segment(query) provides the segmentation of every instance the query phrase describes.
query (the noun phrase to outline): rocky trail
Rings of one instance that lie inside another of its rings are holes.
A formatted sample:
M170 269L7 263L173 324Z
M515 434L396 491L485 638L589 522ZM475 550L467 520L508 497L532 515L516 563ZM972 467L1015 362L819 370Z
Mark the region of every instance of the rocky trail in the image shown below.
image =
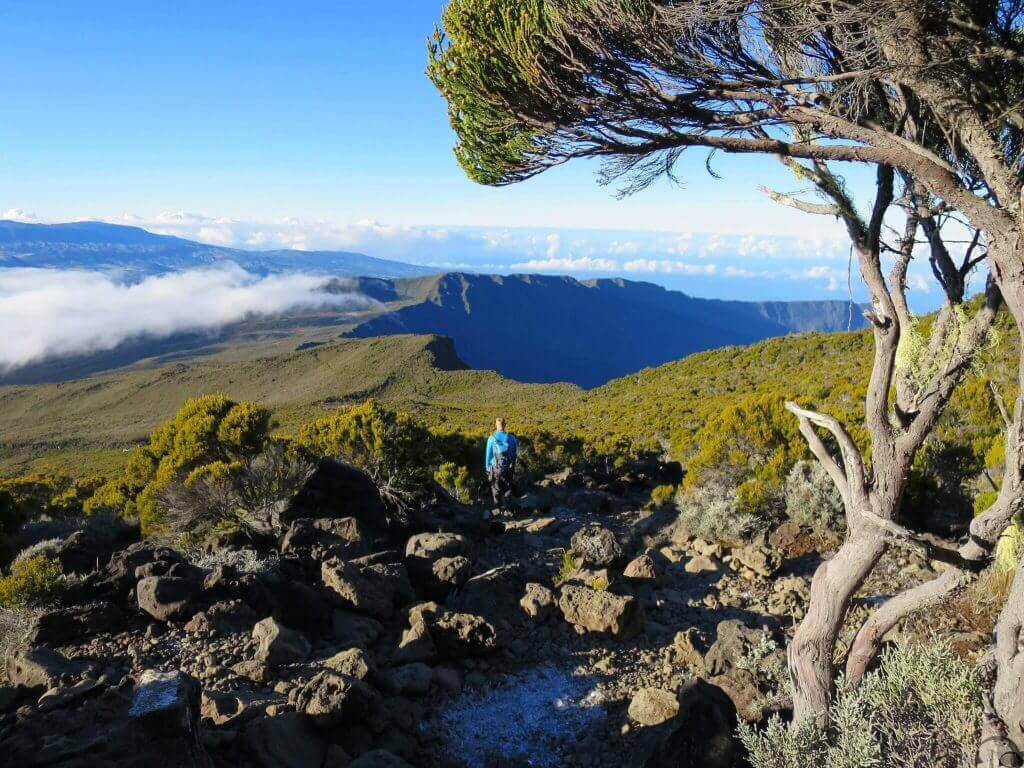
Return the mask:
M198 550L182 551L155 541L137 541L126 527L87 527L48 545L73 584L48 610L6 615L6 684L0 684L0 752L11 766L246 766L312 768L579 766L731 766L739 756L733 734L739 718L754 722L786 707L784 642L806 605L810 574L833 544L787 523L756 541L731 548L687 536L671 511L644 508L663 467L646 467L621 477L565 471L539 482L508 512L496 514L460 505L438 489L407 521L391 521L371 480L353 468L325 460L302 492L278 516L279 535L256 540L225 533ZM928 563L897 552L857 599L864 604L930 572ZM963 630L957 638L969 646L985 644L984 634Z

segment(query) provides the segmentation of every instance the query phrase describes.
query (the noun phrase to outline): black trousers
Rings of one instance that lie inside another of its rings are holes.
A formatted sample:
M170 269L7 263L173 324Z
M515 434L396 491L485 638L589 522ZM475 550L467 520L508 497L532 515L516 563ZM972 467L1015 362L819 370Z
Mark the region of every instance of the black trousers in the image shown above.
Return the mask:
M489 475L494 506L501 507L513 491L513 484L514 470L510 468L505 470L491 469Z

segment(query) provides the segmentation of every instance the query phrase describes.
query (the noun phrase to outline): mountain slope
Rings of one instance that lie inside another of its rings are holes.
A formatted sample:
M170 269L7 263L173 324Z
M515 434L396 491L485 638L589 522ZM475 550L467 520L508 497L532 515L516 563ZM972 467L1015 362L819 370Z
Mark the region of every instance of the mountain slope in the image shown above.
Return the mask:
M583 393L571 385L535 385L506 381L493 372L468 370L449 340L434 336L391 336L386 338L339 340L304 350L255 359L235 360L212 359L125 370L67 382L24 386L0 386L0 475L39 465L64 467L76 475L116 467L123 459L122 450L147 436L154 427L171 417L188 397L221 392L236 399L254 400L271 407L285 432L325 410L372 396L412 412L427 414L432 423L484 430L498 413L523 414L553 411L557 404L573 400Z
M698 299L648 283L611 279L580 281L572 278L531 275L500 276L451 273L409 280L360 282L361 290L379 300L393 303L393 311L364 321L345 335L362 338L395 333L431 333L451 336L462 359L475 368L491 369L516 380L540 382L569 381L585 387L597 386L613 378L706 349L752 342L797 331L859 328L864 318L846 302L755 303Z
M66 269L117 270L135 278L175 271L210 266L220 262L231 261L251 271L263 274L290 270L320 272L341 276L406 277L433 273L433 269L342 251L296 251L292 250L252 251L207 245L171 236L155 234L140 228L96 222L80 222L44 225L0 220L0 267L33 267Z

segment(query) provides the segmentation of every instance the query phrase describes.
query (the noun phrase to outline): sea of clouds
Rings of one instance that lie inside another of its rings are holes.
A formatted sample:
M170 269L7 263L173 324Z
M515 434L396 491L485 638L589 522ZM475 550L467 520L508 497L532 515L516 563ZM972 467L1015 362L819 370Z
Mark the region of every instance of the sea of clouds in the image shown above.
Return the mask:
M340 310L366 309L372 300L353 291L337 291L338 280L328 292L329 278L305 274L255 276L232 263L206 269L198 269L147 278L138 282L124 282L115 275L91 271L16 268L0 270L0 370L7 371L48 358L108 350L129 339L141 337L164 338L180 332L211 331L249 317L275 315L294 310L328 307Z

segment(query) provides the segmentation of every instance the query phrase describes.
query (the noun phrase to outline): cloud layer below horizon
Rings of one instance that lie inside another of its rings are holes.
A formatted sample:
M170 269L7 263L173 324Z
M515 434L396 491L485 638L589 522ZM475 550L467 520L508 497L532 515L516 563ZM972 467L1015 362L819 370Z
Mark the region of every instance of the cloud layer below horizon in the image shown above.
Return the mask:
M290 310L329 307L342 310L366 308L372 300L355 292L326 292L327 278L303 274L256 276L231 263L214 268L191 270L149 278L135 283L123 283L114 276L99 272L47 269L0 269L0 371L7 371L45 359L112 349L124 341L140 337L164 338L180 332L213 331L248 317L277 315Z
M137 226L161 234L172 235L217 246L246 249L345 250L421 265L441 271L566 274L581 278L618 276L653 282L701 297L750 300L790 300L852 297L860 302L866 299L855 265L851 265L849 239L810 233L803 237L766 234L762 236L692 231L674 232L398 225L369 221L345 223L287 218L261 221L249 221L178 211L146 217L130 214L102 219L110 223ZM934 291L925 255L910 266L911 303L915 310L931 310L940 292ZM35 214L12 208L0 217L40 223Z

